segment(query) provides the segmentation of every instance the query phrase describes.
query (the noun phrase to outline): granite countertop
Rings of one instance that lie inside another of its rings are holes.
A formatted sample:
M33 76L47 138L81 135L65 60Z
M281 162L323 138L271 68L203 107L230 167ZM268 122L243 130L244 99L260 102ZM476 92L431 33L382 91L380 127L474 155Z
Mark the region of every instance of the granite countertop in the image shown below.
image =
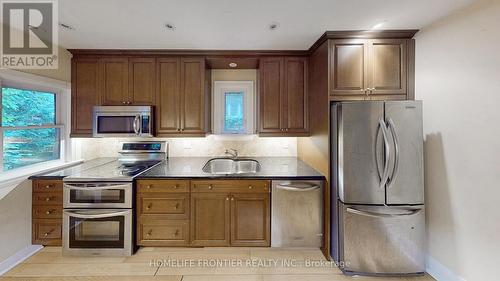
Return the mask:
M136 179L176 178L197 178L210 179L233 178L241 178L252 179L256 178L271 179L288 179L311 180L325 180L324 176L302 161L295 157L252 157L250 158L259 161L261 165L261 169L258 173L252 174L219 175L209 174L202 171L203 165L213 157L170 157L168 160L137 176Z
M29 177L30 180L45 179L59 180L70 175L78 173L85 170L100 166L105 164L116 160L116 158L110 157L106 157L102 158L98 158L83 162L83 163L68 167L55 171L48 172L34 175Z

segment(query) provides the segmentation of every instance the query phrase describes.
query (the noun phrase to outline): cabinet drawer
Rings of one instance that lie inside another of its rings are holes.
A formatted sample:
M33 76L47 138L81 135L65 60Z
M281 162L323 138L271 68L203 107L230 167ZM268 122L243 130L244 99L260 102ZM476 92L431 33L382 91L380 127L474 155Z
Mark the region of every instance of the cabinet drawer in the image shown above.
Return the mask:
M62 192L62 188L63 184L61 180L35 180L33 184L33 192Z
M147 196L141 193L138 197L138 209L141 215L168 215L161 217L166 217L174 219L185 219L189 218L189 194L187 193L182 194L164 193L159 193L152 196Z
M189 180L139 180L138 183L138 192L141 193L164 192L177 192L175 193L184 192L189 192Z
M199 181L192 181L191 188L191 192L220 192L251 193L270 193L269 181L263 180L205 180L207 181L201 180Z
M33 218L48 219L61 219L62 217L62 207L59 205L56 205L52 206L33 206L32 209L32 216Z
M138 231L138 244L146 246L185 246L189 244L189 224L187 220L150 220L139 220Z
M34 219L33 222L32 236L33 244L52 245L61 245L62 221L61 219Z
M62 200L63 202L62 196L62 192L58 193L57 192L41 193L35 193L37 192L33 193L33 200L32 204L35 205L62 205Z

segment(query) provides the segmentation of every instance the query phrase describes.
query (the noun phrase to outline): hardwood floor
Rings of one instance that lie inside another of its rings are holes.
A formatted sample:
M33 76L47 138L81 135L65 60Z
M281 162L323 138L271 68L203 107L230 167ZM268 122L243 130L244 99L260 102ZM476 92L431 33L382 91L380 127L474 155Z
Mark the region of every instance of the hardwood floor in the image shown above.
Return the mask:
M317 266L312 266L313 262L325 261L320 251L315 249L244 248L142 248L134 255L130 257L62 257L60 247L46 247L39 252L11 270L1 277L0 281L199 281L223 281L230 280L253 281L347 281L351 280L368 281L386 280L399 281L429 281L434 280L430 276L397 278L350 277L344 276L338 268L329 265ZM170 262L170 266L165 265Z

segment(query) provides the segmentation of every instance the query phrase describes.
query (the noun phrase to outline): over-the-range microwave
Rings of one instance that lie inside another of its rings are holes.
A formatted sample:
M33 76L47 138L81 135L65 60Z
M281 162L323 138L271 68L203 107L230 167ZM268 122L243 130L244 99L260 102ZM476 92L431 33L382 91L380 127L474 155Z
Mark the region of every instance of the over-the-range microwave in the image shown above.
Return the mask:
M152 113L153 111L152 106L93 106L93 137L152 137Z

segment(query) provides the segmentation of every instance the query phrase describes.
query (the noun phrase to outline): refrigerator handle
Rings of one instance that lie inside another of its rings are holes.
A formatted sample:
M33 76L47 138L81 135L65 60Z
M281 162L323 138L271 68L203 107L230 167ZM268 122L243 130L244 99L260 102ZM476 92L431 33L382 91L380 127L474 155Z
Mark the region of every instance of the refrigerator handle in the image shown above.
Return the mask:
M390 150L390 146L388 141L387 130L386 124L382 118L380 118L379 121L379 125L382 132L385 150L385 155L384 166L382 175L379 186L382 190L384 188L389 176L389 166Z
M395 125L393 120L391 119L393 118L388 118L389 127L393 138L395 149L395 159L394 168L391 176L391 180L389 182L387 187L390 189L398 174L399 166L400 151L398 137L395 129Z
M416 214L420 212L422 209L420 209L408 210L408 212L395 214L387 214L379 213L368 211L356 209L351 207L352 208L346 208L347 212L360 215L372 217L386 217L384 218L392 217L407 216L411 216Z

